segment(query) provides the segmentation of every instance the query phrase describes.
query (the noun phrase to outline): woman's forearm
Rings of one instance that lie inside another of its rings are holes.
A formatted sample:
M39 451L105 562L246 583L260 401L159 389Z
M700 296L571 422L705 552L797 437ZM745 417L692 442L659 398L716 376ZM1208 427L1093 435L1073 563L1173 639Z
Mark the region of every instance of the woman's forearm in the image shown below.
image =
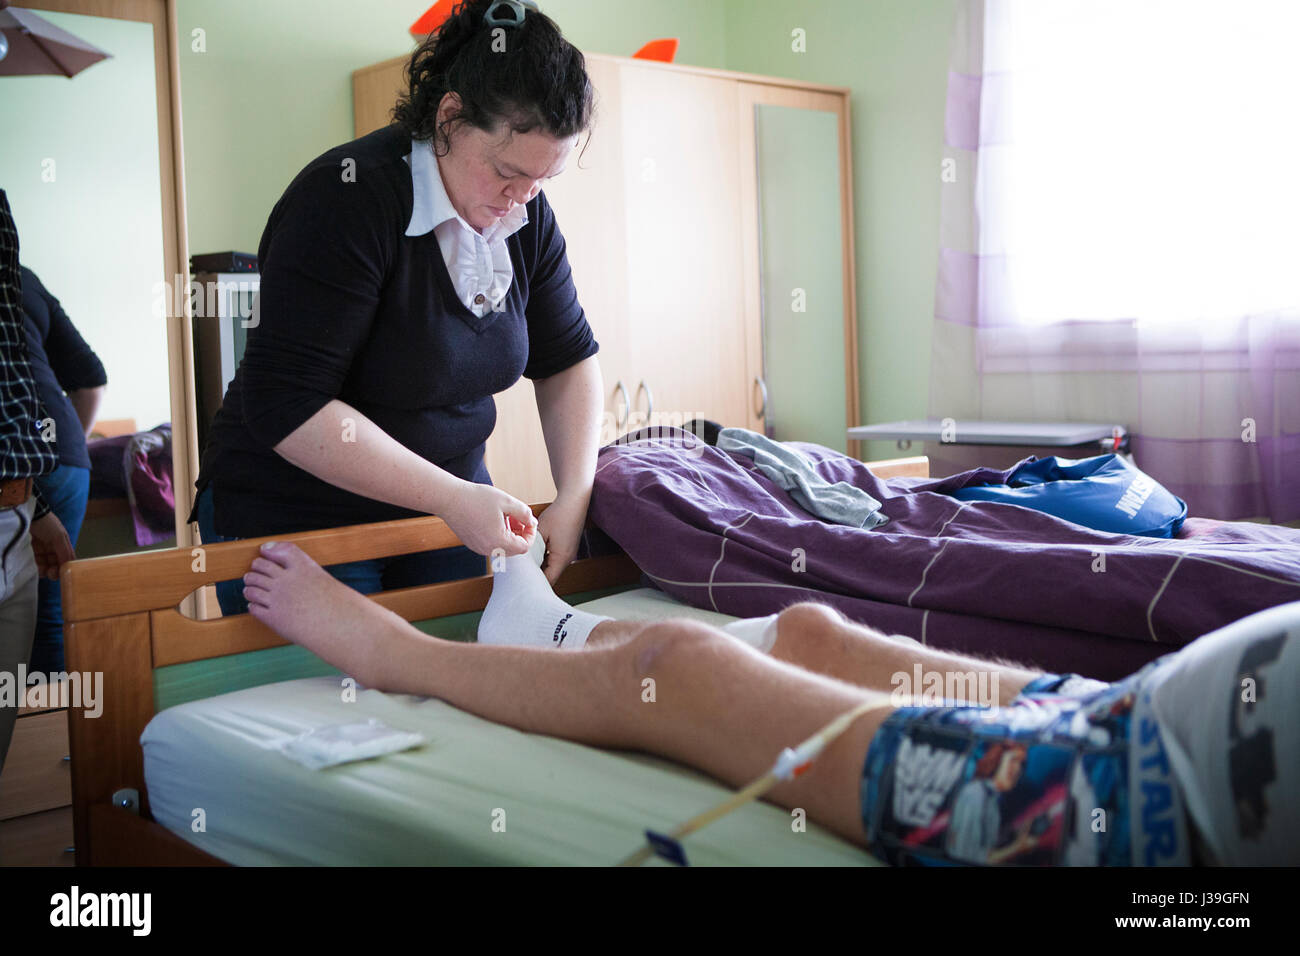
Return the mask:
M603 407L603 380L596 358L592 356L562 372L534 383L538 408L552 473L557 489L557 497L590 498L593 481Z
M335 398L275 446L275 451L294 465L333 485L366 497L429 514L441 514L444 504L465 482L421 457L395 440L360 412Z
M89 437L97 415L105 390L105 386L77 389L66 393L81 424L85 436Z

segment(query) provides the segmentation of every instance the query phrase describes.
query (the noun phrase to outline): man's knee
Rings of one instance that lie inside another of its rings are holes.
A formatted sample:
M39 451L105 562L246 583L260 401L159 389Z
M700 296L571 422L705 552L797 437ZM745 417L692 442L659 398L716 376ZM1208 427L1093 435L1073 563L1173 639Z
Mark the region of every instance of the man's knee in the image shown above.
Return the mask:
M819 646L824 643L841 639L842 627L846 622L840 612L828 605L815 602L801 602L787 607L780 612L777 619L778 639L788 648L792 646Z
M687 619L675 619L657 622L647 627L623 647L636 674L644 676L653 671L667 671L678 666L700 666L706 658L731 650L735 642L725 634L701 622Z

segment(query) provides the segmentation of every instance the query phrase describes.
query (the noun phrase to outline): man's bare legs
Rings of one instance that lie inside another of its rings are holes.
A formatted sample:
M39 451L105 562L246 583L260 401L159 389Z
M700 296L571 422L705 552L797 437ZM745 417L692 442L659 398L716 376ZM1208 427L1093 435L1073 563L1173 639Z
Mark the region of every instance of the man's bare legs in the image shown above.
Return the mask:
M244 583L252 615L288 639L301 644L368 687L440 698L471 713L526 731L560 737L595 746L652 753L692 766L735 788L767 772L781 749L799 743L837 716L876 696L862 689L763 655L724 633L696 621L603 622L610 639L576 652L468 644L429 638L398 616L335 580L294 545L278 544L256 559ZM797 780L777 786L767 798L781 806L803 808L810 818L860 846L865 844L858 808L859 777L869 741L891 708L882 696L881 707L862 716Z
M773 656L763 655L734 637L700 622L683 619L652 622L610 621L599 624L585 648L574 652L447 642L422 634L403 619L335 580L295 546L282 544L264 552L244 580L252 614L285 637L303 645L370 688L440 698L477 715L527 731L565 738L593 746L649 752L695 767L734 787L766 773L781 749L799 743L838 715L876 698L882 706L863 715L804 775L769 792L769 801L806 810L810 818L855 843L864 845L858 794L863 760L875 731L892 709L888 701L892 674L917 664L939 670L982 668L998 670L1000 695L1006 700L1035 675L897 641L843 620L821 605L797 605L782 612Z

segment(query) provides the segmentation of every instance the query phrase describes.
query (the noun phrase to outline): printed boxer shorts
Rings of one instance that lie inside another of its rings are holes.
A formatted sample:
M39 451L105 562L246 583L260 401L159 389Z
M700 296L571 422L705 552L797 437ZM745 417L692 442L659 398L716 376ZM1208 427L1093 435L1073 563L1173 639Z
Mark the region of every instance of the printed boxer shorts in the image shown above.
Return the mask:
M868 749L861 782L862 817L871 853L893 865L1187 865L1190 861L1189 833L1182 798L1150 700L1156 677L1176 656L1170 655L1113 685L1070 675L1045 675L1028 684L1008 705L993 708L963 705L900 708L884 721Z

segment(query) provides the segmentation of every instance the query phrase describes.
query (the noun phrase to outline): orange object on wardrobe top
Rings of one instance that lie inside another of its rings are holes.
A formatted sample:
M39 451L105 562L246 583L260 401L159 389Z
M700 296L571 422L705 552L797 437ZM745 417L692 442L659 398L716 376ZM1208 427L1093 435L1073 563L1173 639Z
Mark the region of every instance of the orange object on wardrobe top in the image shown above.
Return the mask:
M457 0L440 0L431 7L412 24L408 31L413 35L422 37L437 30L450 15Z
M651 60L672 63L675 57L679 42L678 38L663 38L650 41L634 54L633 58Z

